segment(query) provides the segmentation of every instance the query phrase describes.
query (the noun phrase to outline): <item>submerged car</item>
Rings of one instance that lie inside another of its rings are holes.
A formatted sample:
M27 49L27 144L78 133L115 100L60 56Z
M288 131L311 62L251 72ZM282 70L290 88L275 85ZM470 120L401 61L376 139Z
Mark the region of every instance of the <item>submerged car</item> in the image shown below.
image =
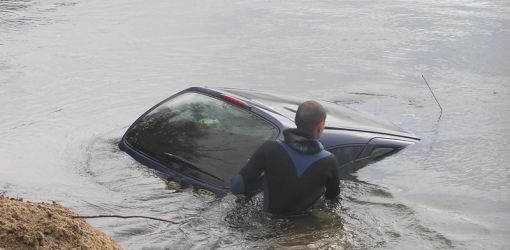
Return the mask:
M212 88L190 87L164 100L147 111L129 127L119 144L120 149L126 152L139 162L157 171L162 175L185 186L191 185L195 188L209 190L221 196L229 192L230 179L241 169L258 147L268 140L283 139L283 130L295 127L294 118L297 108L305 99L296 98L248 90L221 88ZM327 111L326 127L320 139L326 150L335 155L342 174L347 174L365 166L370 163L387 157L420 140L413 134L393 124L330 102L320 101Z

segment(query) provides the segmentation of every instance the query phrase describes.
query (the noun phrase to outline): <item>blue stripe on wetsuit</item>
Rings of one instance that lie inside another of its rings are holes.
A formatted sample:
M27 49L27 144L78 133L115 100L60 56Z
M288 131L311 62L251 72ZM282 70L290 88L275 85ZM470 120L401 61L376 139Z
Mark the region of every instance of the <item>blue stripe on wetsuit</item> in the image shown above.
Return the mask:
M281 140L277 140L277 141L287 152L293 163L299 177L301 177L306 170L314 163L319 160L329 156L332 154L325 150L323 150L315 154L307 154L301 153L293 149L288 145L282 141Z

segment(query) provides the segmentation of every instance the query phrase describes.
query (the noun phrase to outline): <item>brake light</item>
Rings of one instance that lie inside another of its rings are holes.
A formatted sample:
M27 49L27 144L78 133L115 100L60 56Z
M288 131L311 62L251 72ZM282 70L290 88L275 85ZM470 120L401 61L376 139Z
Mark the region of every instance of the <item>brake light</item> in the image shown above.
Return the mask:
M243 101L233 97L223 94L221 94L222 99L229 102L230 103L239 106L243 108L247 108L250 106L245 102Z

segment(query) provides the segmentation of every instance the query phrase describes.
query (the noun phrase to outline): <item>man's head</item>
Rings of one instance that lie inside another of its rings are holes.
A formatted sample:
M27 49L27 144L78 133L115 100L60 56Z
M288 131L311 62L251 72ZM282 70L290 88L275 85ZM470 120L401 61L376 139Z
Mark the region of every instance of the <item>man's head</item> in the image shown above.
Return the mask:
M315 101L311 100L303 103L299 106L295 117L295 121L297 128L301 130L309 133L313 135L317 140L323 132L325 126L326 112L322 105Z

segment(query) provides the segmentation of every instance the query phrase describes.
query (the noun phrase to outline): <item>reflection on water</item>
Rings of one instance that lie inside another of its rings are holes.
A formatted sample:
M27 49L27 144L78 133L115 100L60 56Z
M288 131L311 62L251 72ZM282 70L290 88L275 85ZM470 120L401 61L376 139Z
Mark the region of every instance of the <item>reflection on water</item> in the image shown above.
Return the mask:
M410 249L417 245L428 246L439 249L450 248L454 245L450 240L439 232L424 225L419 219L413 210L395 199L392 194L380 187L368 183L357 181L343 183L344 190L349 190L348 192L344 192L342 198L342 206L349 208L344 211L345 229L349 232L354 245L358 248L372 248L378 246L383 246L386 248L394 248L393 244L400 241L405 240L404 242L413 242L408 246L403 245L399 247L408 248ZM371 208L370 210L364 210L367 206Z
M188 249L217 248L260 248L433 249L505 249L509 247L510 174L507 136L510 132L510 55L510 6L507 1L419 1L415 0L318 2L305 0L285 2L243 1L234 3L223 1L158 1L149 3L137 1L0 1L0 192L35 200L56 200L84 215L109 213L113 214L154 216L181 222L177 225L139 219L127 220L111 219L89 220L93 225L105 231L127 249L153 248ZM190 85L221 86L267 90L337 102L381 116L413 132L422 138L421 142L393 156L359 171L356 178L343 180L340 204L326 203L311 217L295 220L272 220L259 211L260 200L241 207L231 195L219 200L205 193L174 185L117 149L117 142L130 124L153 104ZM437 106L422 78L423 73L445 110L439 123Z
M272 248L293 247L301 247L305 246L314 248L328 246L335 246L344 247L350 245L343 237L343 233L342 217L331 211L331 208L324 203L322 208L317 209L311 216L300 217L289 219L285 219L271 218L261 211L258 202L254 202L254 204L244 205L242 206L238 204L227 212L225 219L230 227L243 233L244 237L248 244L255 246L271 246Z

